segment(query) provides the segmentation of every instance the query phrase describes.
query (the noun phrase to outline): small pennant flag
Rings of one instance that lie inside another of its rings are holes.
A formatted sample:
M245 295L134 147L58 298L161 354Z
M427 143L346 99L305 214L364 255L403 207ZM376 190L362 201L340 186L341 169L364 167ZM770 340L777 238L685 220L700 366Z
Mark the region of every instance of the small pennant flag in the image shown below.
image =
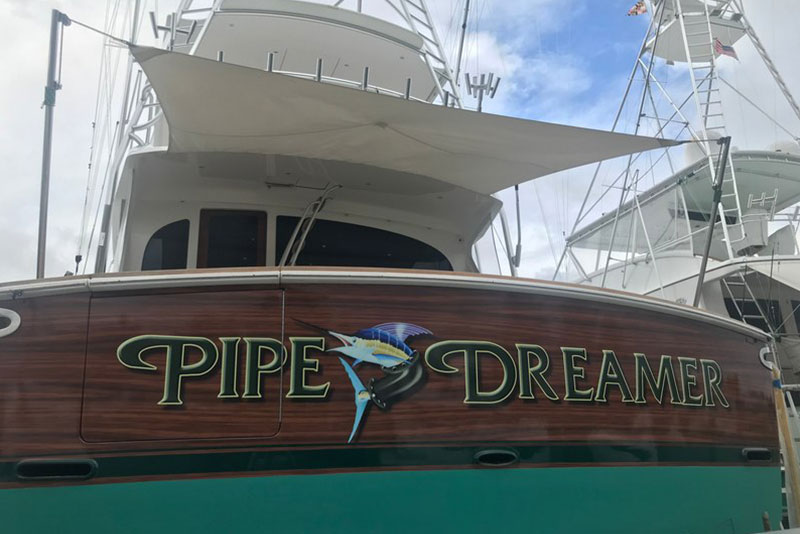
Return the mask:
M738 62L738 56L735 51L733 47L728 45L724 45L718 38L715 38L714 45L715 52L719 55L724 55L735 58Z
M647 8L644 1L640 0L632 7L628 10L627 16L634 16L641 15L647 13Z

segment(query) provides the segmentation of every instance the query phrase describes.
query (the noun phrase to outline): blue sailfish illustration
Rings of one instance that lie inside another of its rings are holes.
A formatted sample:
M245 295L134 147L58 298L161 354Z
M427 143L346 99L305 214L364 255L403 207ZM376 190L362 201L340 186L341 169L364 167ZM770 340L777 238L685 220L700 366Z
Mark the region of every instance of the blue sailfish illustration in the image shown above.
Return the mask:
M371 398L369 391L364 386L357 374L353 369L343 358L339 357L339 361L342 363L354 389L356 411L352 430L348 439L348 443L352 442L361 420L368 404Z
M415 351L409 347L406 341L409 337L421 335L432 335L431 331L416 325L405 323L383 323L348 335L332 331L326 332L342 342L343 346L331 349L327 352L337 352L353 359L353 365L348 364L342 357L338 358L344 368L353 387L356 412L348 443L352 442L371 400L383 408L387 406L375 398L374 381L370 383L370 387L365 387L353 368L362 362L374 363L397 376L405 375L403 368L410 370L415 360ZM419 369L416 375L408 375L411 381L415 382L420 378ZM399 386L405 390L410 384L404 387Z

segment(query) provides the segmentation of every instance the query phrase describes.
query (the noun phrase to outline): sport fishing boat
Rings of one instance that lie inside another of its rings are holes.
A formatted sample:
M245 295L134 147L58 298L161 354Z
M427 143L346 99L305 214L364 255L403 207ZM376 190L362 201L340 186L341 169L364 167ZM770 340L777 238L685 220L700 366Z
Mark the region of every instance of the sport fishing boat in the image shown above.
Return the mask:
M619 118L634 113L637 118L632 132L670 138L687 134L701 142L641 158L634 155L622 169L603 169L598 165L565 248L557 276L591 286L623 290L695 306L758 327L773 338L791 423L787 430L797 444L800 437L800 418L795 407L800 371L800 250L797 240L798 203L800 199L800 130L800 107L774 61L755 32L739 0L659 0L651 3L651 18L614 126L625 131ZM748 69L763 68L762 83L772 81L772 88L760 95L746 95L732 81L739 67L737 50L748 51ZM742 133L741 126L754 130L760 128L775 131L776 138L764 146L740 148L735 137L729 151L731 132ZM787 522L800 527L796 513L787 510ZM775 112L769 113L762 107L768 97ZM606 178L617 177L599 188L600 177ZM749 112L745 120L730 111ZM645 80L636 92L635 80Z
M715 313L749 323L771 334L778 342L779 359L789 381L798 382L800 375L800 251L796 238L800 196L800 131L786 127L800 120L800 106L748 20L739 2L723 0L705 1L655 1L655 9L632 76L650 81L642 86L640 95L630 90L620 108L621 115L631 106L642 106L635 130L669 138L686 133L702 142L679 148L683 153L668 149L644 162L633 159L612 184L622 185L618 205L591 221L588 208L580 212L573 233L566 239L565 257L578 274L568 277L576 282L656 296L676 302L693 303ZM727 153L716 199L714 181L722 155L715 142L731 133L731 114L723 113L738 101L782 136L768 146L733 148ZM716 63L738 59L734 44L741 50L752 44L751 68L762 65L775 90L764 95L782 104L790 115L782 118L769 113L729 81L731 64L726 71ZM583 206L606 205L602 197L616 203L611 187L598 195L596 186L587 191ZM667 77L680 81L674 90L665 89Z
M502 208L494 193L528 180L587 163L675 144L679 142L502 117L466 110L423 0L391 1L401 21L396 24L344 7L283 0L218 0L206 10L185 1L160 29L165 45L156 49L129 44L134 62L96 250L96 273L0 285L0 500L9 532L276 531L371 532L525 530L544 532L756 532L781 515L779 444L770 366L771 339L759 328L686 306L612 290L479 273L472 249ZM53 12L53 51L68 18ZM48 85L47 116L52 115L56 85Z

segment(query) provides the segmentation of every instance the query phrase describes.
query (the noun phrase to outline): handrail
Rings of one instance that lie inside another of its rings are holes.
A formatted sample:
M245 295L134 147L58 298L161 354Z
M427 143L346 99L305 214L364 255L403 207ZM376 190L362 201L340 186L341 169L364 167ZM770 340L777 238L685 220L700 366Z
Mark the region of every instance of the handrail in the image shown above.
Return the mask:
M329 197L330 193L343 186L337 184L328 186L318 198L307 205L290 238L286 246L280 261L279 267L290 266L294 266L304 246L307 236L312 228L317 216L324 206ZM302 227L302 233L297 240L297 236ZM309 211L311 214L309 218Z
M1 328L0 329L0 338L6 337L17 331L21 323L20 315L15 311L3 308L0 308L0 317L6 319L9 324Z

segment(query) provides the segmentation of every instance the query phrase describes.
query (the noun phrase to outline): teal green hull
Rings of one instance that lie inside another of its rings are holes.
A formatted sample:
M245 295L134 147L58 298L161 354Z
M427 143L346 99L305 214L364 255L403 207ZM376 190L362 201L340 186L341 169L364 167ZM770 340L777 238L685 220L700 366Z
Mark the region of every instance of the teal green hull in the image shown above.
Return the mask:
M761 516L766 511L777 529L781 511L780 468L774 467L574 467L566 468L441 470L230 478L0 490L0 503L6 531L14 534L56 532L63 533L226 533L241 532L322 533L351 532L376 533L468 532L495 533L513 532L558 533L747 533L763 531Z

